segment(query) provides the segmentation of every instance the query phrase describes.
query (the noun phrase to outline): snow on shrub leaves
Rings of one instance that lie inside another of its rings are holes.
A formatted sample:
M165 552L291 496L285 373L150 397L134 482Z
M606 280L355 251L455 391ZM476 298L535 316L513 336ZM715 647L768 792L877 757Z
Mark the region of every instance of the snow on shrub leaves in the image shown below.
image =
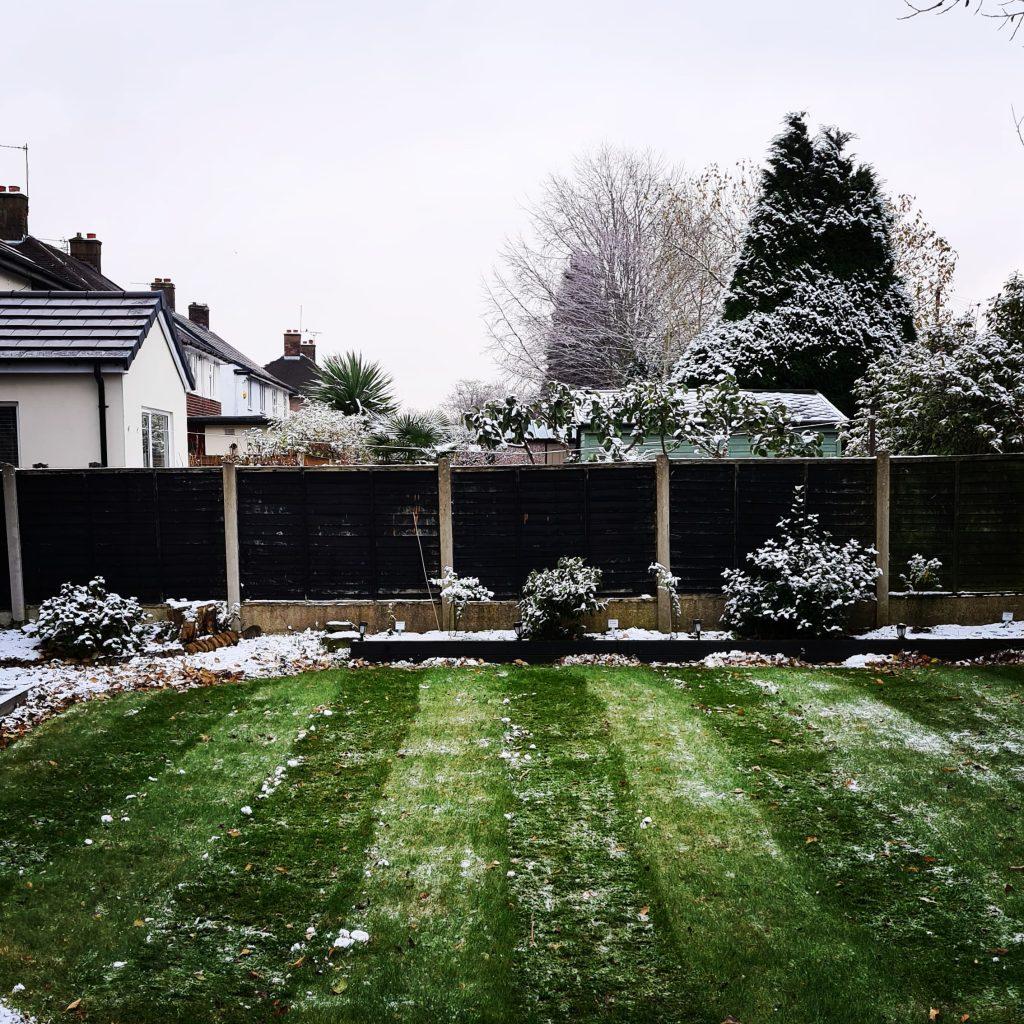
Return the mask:
M554 569L532 570L524 584L520 612L524 636L533 639L577 637L583 632L582 617L586 614L598 611L606 604L596 596L603 576L601 570L587 565L578 557L561 557Z
M133 654L143 649L148 639L148 632L145 626L147 615L135 598L122 596L108 590L103 577L96 577L85 585L63 583L59 594L41 603L36 625L41 647L49 653L65 657L84 658Z
M750 568L724 570L726 605L721 624L743 638L776 639L791 637L814 637L843 632L849 612L856 601L872 597L874 582L881 573L875 564L875 551L852 539L840 545L819 525L819 516L807 512L805 490L798 486L790 514L778 522L779 535L746 556Z
M449 602L453 610L454 625L456 629L467 604L472 601L489 602L494 596L493 592L481 584L479 578L475 577L457 575L452 566L445 566L441 577L429 580L433 585L439 588L442 600Z

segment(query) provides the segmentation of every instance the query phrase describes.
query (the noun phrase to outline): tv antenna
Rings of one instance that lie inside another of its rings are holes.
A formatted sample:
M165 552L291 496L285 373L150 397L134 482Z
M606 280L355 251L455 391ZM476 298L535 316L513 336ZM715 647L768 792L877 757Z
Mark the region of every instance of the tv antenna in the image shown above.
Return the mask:
M0 144L0 148L16 150L21 150L24 154L25 176L25 185L24 187L26 195L29 194L29 145L26 143L22 145Z

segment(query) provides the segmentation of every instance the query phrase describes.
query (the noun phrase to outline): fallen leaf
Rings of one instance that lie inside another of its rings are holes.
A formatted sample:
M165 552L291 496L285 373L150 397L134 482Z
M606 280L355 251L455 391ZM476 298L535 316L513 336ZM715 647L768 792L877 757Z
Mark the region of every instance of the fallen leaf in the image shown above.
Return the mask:
M133 921L134 927L144 927L145 923L143 919L137 918Z
M65 1012L68 1012L77 1009L81 1003L81 998L76 998L65 1008Z
M805 839L805 845L819 842L817 836L806 836Z
M331 991L335 994L341 994L348 988L348 981L344 978L337 978L331 987Z
M941 1014L939 1009L935 1008L930 1008L928 1018L929 1022L933 1022L938 1020Z

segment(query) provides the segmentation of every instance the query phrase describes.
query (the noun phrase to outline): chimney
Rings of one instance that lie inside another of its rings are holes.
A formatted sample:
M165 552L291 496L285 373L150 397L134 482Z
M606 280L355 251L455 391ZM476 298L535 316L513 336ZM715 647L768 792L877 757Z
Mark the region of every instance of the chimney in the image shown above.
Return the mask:
M69 250L72 257L90 266L96 271L101 273L101 242L94 233L88 233L84 236L79 232L75 237L69 240Z
M175 286L170 278L155 278L151 286L151 291L163 291L165 302L172 312L175 308Z
M28 235L28 196L16 185L9 186L0 186L0 240L9 241L21 241Z
M209 331L209 306L206 304L193 303L188 304L188 317L190 321Z
M284 332L284 355L287 357L298 357L301 353L301 336L299 331L293 329Z
M307 357L315 363L316 361L316 346L315 341L302 341L300 345L300 354Z

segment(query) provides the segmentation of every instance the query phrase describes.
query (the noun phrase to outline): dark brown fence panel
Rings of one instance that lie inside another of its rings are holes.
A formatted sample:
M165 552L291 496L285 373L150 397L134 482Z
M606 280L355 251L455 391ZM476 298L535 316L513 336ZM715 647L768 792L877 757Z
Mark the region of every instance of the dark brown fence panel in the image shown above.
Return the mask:
M374 547L378 598L425 598L430 593L425 577L435 578L440 575L437 475L435 469L413 470L373 470Z
M656 478L653 464L637 466L618 466L588 470L586 556L589 562L603 569L602 593L611 596L631 596L655 592L655 584L648 568L656 560Z
M875 544L875 497L876 467L873 459L849 459L845 460L805 464L808 510L819 515L821 524L839 543L854 538L869 547Z
M522 522L520 544L520 585L531 570L553 567L561 556L586 556L586 500L587 470L581 467L519 470L519 509Z
M78 472L48 472L19 474L18 487L26 600L35 604L56 593L62 582L84 583L94 575L102 575L111 589L147 602L162 601L160 541L157 527L155 474L151 471L117 471L93 470Z
M459 573L477 576L501 599L517 597L530 570L553 567L561 556L580 556L603 571L602 593L611 596L635 595L653 590L648 568L655 558L655 478L653 465L594 467L519 467L514 469L456 470L453 474L453 529L455 562Z
M680 461L670 464L670 531L672 572L680 578L680 589L684 592L713 592L721 589L723 569L734 566L736 479L735 466L717 461Z
M11 611L10 575L8 565L8 555L5 508L4 503L0 501L0 610Z
M746 564L746 555L763 545L766 540L778 535L777 523L791 510L795 488L806 483L806 464L766 460L760 463L741 463L737 465L737 484L735 565L742 567Z
M238 516L241 595L243 600L277 599L282 600L305 600L308 574L306 535L306 505L303 471L299 469L252 470L238 469Z
M1024 591L1024 458L1004 457L998 460L961 461L958 465L957 562L956 590L964 591Z
M478 577L500 600L517 597L523 584L519 552L521 520L518 495L519 481L518 471L514 469L477 470L461 469L452 472L452 511L454 560L460 574Z
M957 464L955 460L893 459L891 466L890 501L890 568L891 590L903 590L899 577L913 554L940 559L944 567L941 576L942 589L956 589L952 571L956 561L954 535L956 516L956 490Z
M305 475L309 565L307 595L311 600L364 599L376 596L375 553L373 543L373 517L374 497L373 476L370 472L350 471L306 471Z
M165 597L192 599L226 599L226 587L222 473L219 469L160 470L156 474L163 592Z

